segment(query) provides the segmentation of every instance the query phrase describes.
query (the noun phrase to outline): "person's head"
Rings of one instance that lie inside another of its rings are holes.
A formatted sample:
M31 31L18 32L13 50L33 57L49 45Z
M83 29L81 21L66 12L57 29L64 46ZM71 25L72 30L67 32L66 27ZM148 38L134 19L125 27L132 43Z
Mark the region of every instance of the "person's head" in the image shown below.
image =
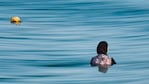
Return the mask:
M99 42L99 43L97 47L97 54L107 54L108 48L108 43L106 41L103 41Z

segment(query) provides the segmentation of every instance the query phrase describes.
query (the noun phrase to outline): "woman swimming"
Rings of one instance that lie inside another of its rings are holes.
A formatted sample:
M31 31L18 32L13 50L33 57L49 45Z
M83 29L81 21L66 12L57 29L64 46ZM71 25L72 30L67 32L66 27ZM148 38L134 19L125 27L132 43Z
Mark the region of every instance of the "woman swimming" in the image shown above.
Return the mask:
M114 64L116 64L115 60L107 55L108 49L108 43L106 41L103 41L99 42L99 43L97 47L97 53L98 55L94 57L93 56L90 62L90 65L93 66L110 66Z

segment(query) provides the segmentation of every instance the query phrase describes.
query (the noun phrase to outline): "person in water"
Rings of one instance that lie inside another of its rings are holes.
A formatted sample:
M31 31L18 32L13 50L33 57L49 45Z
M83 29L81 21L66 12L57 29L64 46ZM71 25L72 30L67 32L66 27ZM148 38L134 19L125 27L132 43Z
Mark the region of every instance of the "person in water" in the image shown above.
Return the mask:
M90 65L93 66L99 66L99 71L105 69L106 69L110 66L117 63L115 61L113 58L109 57L107 53L108 51L108 43L106 41L103 41L99 42L99 43L97 47L97 56L91 58ZM105 71L107 70L103 71L103 72L107 72Z

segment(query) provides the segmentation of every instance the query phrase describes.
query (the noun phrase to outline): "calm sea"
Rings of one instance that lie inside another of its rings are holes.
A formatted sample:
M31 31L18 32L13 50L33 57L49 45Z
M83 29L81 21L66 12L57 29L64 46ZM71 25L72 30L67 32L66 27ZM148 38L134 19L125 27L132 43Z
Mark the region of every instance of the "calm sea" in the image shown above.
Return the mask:
M149 82L149 43L149 0L1 0L0 3L0 69L0 84L148 84ZM90 67L89 63L92 56L96 56L96 47L99 41L103 40L107 41L109 44L109 56L113 57L116 60L117 64L113 66L108 69L107 73L103 73L99 72L97 67ZM20 16L23 22L19 25L11 24L9 21L12 16Z

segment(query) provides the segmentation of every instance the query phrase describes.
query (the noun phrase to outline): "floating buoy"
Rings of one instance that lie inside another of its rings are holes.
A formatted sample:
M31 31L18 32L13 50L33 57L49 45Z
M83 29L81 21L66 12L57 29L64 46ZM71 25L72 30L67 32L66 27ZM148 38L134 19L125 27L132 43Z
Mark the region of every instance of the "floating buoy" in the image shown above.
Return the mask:
M13 16L12 18L11 16L10 22L16 24L20 24L21 22L21 18L17 16Z

